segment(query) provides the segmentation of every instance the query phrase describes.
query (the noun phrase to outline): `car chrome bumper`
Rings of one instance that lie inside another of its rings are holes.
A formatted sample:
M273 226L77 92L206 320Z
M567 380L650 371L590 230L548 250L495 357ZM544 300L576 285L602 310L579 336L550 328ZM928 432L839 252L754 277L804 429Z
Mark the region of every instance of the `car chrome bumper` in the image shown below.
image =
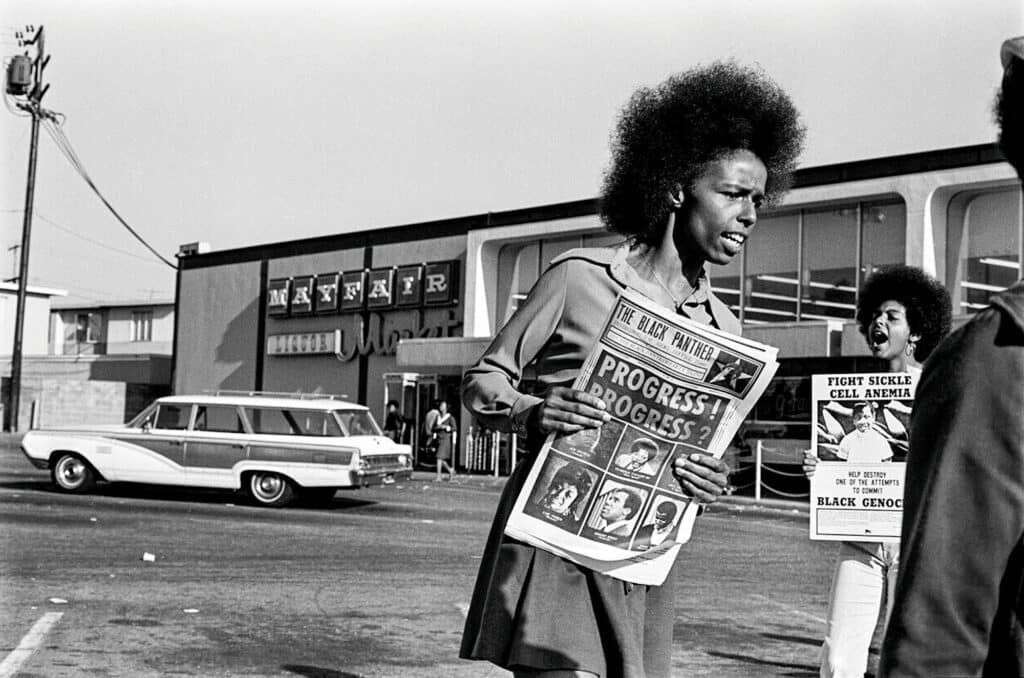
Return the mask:
M366 487L393 483L398 480L409 480L412 476L412 470L404 467L393 469L375 469L371 471L357 471L352 473L352 485L360 487Z

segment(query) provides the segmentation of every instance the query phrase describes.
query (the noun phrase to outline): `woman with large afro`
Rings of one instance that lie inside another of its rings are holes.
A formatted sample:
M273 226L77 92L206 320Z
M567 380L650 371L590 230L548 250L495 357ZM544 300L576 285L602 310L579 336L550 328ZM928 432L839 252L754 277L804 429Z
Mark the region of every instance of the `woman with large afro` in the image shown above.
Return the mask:
M619 293L628 288L647 297L649 303L732 333L739 333L739 322L711 290L704 264L728 264L755 230L758 208L779 199L787 190L805 132L790 98L763 72L731 62L720 62L676 74L656 87L639 89L628 102L619 119L601 200L601 216L609 229L625 236L618 247L575 249L556 258L474 367L468 369L463 382L463 403L483 426L524 436L532 452L539 449L547 433L567 434L601 426L609 419L604 401L571 387ZM636 586L591 570L504 535L505 524L535 457L531 453L515 469L501 498L485 550L465 628L460 656L488 660L522 677L586 676L651 678L671 676L675 567L662 586ZM703 504L714 501L727 485L728 466L709 455L694 454L673 459L671 469L684 492ZM519 388L527 366L536 374L537 389L529 394Z
M920 374L922 364L951 328L951 299L944 285L918 268L905 265L882 267L867 278L858 295L856 321L872 355L885 362L888 371ZM892 609L893 593L899 566L899 542L844 542L840 546L830 593L825 638L822 646L820 675L824 678L862 678L867 670L869 648L884 600L886 621ZM818 460L814 451L808 451L804 461L805 472L812 476Z

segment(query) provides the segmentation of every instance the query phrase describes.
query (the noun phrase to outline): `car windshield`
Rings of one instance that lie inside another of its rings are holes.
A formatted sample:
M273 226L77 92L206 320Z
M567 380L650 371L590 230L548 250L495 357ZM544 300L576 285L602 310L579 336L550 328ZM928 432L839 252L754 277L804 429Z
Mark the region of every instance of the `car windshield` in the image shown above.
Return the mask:
M354 436L363 435L381 435L381 431L369 411L361 410L341 410L334 412L342 427L346 434Z

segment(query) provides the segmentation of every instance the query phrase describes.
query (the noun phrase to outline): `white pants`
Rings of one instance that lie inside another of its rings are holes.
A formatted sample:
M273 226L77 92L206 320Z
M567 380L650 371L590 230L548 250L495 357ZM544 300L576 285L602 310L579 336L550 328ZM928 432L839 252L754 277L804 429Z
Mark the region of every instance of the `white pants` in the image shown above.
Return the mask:
M899 543L843 542L840 548L830 594L826 635L822 648L820 678L862 678L866 672L870 645L877 624L882 601L886 600L885 617L887 623L891 611L892 599L899 563Z

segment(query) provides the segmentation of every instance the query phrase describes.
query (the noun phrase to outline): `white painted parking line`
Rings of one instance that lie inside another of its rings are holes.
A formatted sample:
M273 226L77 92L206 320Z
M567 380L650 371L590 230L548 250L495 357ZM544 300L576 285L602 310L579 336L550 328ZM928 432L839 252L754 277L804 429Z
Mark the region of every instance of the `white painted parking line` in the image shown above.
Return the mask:
M42 616L22 639L18 645L0 664L0 678L10 678L16 674L22 666L40 646L45 636L62 616L64 612L49 612Z
M783 604L773 600L766 596L759 594L752 595L752 597L771 604L776 607L795 615L802 616L822 624L826 624L828 622L823 618L803 611L788 605Z

